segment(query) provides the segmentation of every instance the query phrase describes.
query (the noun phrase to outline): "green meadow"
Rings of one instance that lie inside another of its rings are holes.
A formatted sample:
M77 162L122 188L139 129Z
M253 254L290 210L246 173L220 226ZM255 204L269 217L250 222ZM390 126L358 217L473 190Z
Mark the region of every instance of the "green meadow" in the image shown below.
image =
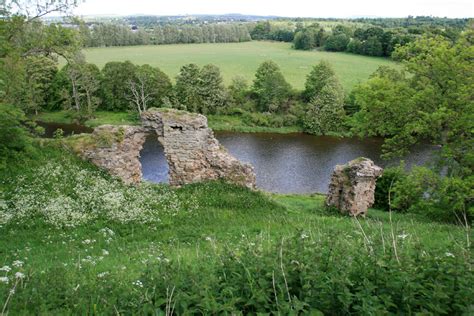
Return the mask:
M109 61L130 61L137 64L148 64L159 67L172 78L177 75L181 66L191 63L195 63L201 66L211 63L219 67L226 83L230 82L233 77L239 75L245 77L250 83L253 79L256 69L263 61L272 60L279 65L286 79L294 88L302 89L307 75L310 71L311 67L322 60L326 60L332 64L346 91L348 91L359 82L364 81L380 66L397 66L396 62L383 58L370 57L345 53L338 53L319 51L300 51L292 49L290 43L251 41L253 42L217 44L184 44L153 46L138 46L97 48L85 49L86 60L101 67Z

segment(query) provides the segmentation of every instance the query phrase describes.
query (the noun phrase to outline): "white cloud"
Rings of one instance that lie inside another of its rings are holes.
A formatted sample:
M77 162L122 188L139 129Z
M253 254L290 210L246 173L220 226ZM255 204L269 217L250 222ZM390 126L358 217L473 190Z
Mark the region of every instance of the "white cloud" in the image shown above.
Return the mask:
M273 15L295 17L299 16L306 17L344 17L365 16L398 17L425 15L455 17L473 17L473 0L436 0L432 1L424 0L404 0L392 1L370 0L326 0L322 1L312 0L194 0L160 0L156 1L148 0L87 0L75 10L75 14L84 15L115 14L120 15L146 14L155 15L207 14L239 13L261 15Z

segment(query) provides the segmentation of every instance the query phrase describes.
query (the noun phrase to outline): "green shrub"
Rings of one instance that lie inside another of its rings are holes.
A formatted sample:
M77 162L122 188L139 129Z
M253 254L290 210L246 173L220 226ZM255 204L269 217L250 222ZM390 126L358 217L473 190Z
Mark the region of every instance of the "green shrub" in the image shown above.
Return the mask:
M385 169L382 176L377 179L375 193L375 199L374 208L381 209L387 211L389 210L389 198L392 203L392 211L393 209L394 190L393 189L397 182L403 181L406 176L404 169L404 165L403 164L397 167L390 167Z
M29 121L21 110L10 105L2 104L0 102L0 170L4 169L7 165L8 159L17 158L26 153L31 153L34 151L32 146L33 134L41 134L45 131L33 122Z
M294 126L299 124L299 120L298 116L291 114L287 114L283 116L282 117L283 121L283 125L286 126Z
M226 114L231 115L242 115L247 112L243 109L239 107L233 107L229 109L226 113Z
M469 221L473 219L472 208L472 189L474 186L474 181L473 177L464 179L456 177L445 177L434 171L425 167L415 167L406 177L402 177L393 187L394 196L393 205L396 209L421 214L433 220L440 221L464 224L464 216Z

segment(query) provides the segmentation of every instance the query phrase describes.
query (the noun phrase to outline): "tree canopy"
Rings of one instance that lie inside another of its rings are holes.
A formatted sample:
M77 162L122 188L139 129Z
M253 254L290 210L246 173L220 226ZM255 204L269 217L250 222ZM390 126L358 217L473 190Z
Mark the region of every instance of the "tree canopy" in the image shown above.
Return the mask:
M259 110L266 113L268 111L273 112L281 110L285 103L287 102L291 92L291 86L286 81L277 64L272 61L264 61L258 68L255 75L255 79L253 83L253 90L257 97L257 102Z
M451 174L471 175L474 168L474 142L472 134L474 130L474 66L472 62L474 58L474 31L465 31L456 44L442 36L429 37L425 36L416 41L398 49L394 54L397 59L403 61L404 69L409 75L395 70L381 69L365 83L355 89L355 99L361 110L354 115L353 130L361 135L379 135L387 137L384 147L385 155L390 156L405 154L412 146L425 140L441 145L442 164L448 166Z

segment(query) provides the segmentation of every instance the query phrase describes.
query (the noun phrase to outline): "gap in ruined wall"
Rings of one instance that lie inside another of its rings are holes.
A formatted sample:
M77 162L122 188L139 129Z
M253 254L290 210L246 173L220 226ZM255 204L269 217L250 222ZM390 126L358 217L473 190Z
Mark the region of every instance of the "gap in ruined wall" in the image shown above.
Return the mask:
M140 159L142 174L142 179L145 180L156 183L169 183L169 168L167 160L164 153L164 149L161 143L160 143L156 134L152 133L153 134L147 135L146 140L140 153Z

